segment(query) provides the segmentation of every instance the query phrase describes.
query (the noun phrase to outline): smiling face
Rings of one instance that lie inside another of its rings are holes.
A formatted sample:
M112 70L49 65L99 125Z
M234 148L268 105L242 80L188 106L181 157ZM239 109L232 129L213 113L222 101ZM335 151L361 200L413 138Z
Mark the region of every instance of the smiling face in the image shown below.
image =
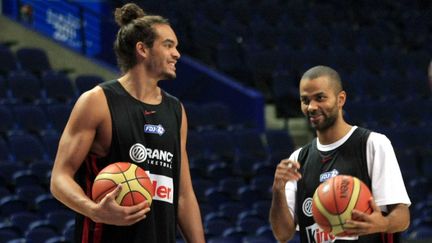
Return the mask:
M311 126L318 131L325 131L334 125L338 119L342 117L342 107L344 103L346 94L335 85L328 76L321 76L314 79L302 79L299 87L300 91L301 107L303 113L308 119Z
M176 78L176 69L175 65L177 61L180 57L180 54L177 49L178 41L176 36L173 30L169 25L163 24L156 24L153 26L157 35L157 36L151 48L149 48L148 56L144 64L149 73L151 73L156 79L161 80L168 79L172 79Z

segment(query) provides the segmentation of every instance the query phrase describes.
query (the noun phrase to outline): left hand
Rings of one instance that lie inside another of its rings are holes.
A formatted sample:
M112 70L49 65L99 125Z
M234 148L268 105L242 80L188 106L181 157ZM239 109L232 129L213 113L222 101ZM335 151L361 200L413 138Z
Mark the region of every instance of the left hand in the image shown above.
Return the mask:
M348 234L352 235L356 235L358 236L381 232L386 232L389 224L388 220L382 213L380 208L376 204L372 196L369 201L369 202L373 211L371 214L364 213L360 211L356 210L352 210L352 219L347 220L344 226L346 230L345 230Z

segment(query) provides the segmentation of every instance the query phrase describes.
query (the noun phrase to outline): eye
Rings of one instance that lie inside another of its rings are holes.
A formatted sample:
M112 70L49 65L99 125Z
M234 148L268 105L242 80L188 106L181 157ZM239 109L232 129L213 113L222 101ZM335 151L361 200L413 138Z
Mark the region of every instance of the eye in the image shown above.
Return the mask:
M301 102L305 105L308 105L310 101L308 100L310 99L305 98L301 98Z
M317 98L318 101L323 101L326 97L323 95L318 95Z

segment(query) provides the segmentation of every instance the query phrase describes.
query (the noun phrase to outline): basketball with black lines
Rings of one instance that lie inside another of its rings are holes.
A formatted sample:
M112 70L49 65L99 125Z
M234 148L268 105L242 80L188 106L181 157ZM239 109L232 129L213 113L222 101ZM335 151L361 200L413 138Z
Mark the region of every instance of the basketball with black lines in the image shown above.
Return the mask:
M127 162L117 162L109 165L100 171L94 181L92 188L92 199L97 202L98 202L108 193L114 190L119 183L123 186L116 200L121 206L132 206L144 201L148 201L149 205L151 204L154 192L152 183L147 173L141 168L134 164Z
M369 202L372 194L366 184L359 179L355 177L347 175L338 175L327 180L321 183L316 190L313 196L312 210L313 218L323 231L330 233L336 236L345 236L349 235L345 231L344 223L347 219L351 219L352 215L352 210L355 209L368 214L372 213L372 209Z

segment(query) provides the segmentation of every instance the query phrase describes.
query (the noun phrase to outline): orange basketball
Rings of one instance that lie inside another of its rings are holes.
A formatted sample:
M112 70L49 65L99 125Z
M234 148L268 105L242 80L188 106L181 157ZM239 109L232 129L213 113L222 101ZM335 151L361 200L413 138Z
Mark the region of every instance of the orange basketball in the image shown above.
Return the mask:
M372 208L370 207L369 200L372 194L367 186L362 181L355 177L347 175L338 175L327 180L319 185L314 194L313 199L312 208L313 218L323 231L330 233L336 236L344 236L348 235L344 230L344 224L347 219L351 219L352 210L355 209L369 214L372 213Z
M122 184L122 188L116 200L121 206L131 206L147 200L151 204L154 192L152 183L147 173L141 168L134 164L127 162L117 162L112 164L111 164L101 170L95 179L92 189L92 199L97 202L98 202L108 193L115 189L118 184Z

